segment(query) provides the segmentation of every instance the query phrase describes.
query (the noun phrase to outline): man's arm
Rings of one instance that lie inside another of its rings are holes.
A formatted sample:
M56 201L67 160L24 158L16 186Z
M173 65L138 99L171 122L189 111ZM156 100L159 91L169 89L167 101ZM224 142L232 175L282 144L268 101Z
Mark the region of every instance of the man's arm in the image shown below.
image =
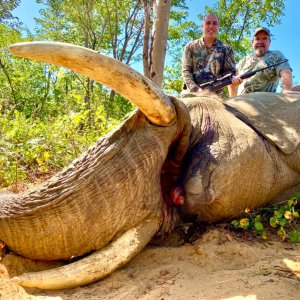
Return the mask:
M184 47L184 50L182 60L182 74L185 85L186 83L187 89L188 91L192 92L196 92L200 89L194 81L193 79L192 62L192 54L190 50L188 45Z
M234 53L232 47L228 47L227 51L226 52L226 56L224 66L224 74L229 73L233 75L233 82L234 84L234 78L237 78L234 76L236 73L236 63L234 57ZM228 86L228 90L230 98L231 97L233 97L237 95L237 83L236 85L232 84Z
M229 97L233 97L237 96L237 85L233 84L229 85L228 86Z
M280 71L280 76L282 80L282 91L283 93L287 92L291 92L292 90L292 74L291 69L284 69Z

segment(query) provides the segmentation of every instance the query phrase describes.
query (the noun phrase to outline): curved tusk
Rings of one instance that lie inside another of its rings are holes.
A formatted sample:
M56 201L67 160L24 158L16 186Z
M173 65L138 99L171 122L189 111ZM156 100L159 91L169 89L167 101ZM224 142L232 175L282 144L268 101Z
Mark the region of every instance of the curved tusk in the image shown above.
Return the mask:
M27 273L11 278L12 281L24 287L33 287L43 289L57 289L72 288L88 284L98 280L108 275L121 266L125 264L144 248L158 230L160 223L159 218L154 219L148 219L134 228L130 229L117 239L102 249L97 251L92 254L73 263L53 269L44 271Z
M119 61L90 49L66 43L54 42L28 42L14 44L9 47L9 51L14 55L39 61L50 63L59 66L67 68L90 78L111 88L133 102L153 124L163 126L169 126L174 124L176 120L176 114L174 106L166 95L162 93L160 89L150 80L125 64Z

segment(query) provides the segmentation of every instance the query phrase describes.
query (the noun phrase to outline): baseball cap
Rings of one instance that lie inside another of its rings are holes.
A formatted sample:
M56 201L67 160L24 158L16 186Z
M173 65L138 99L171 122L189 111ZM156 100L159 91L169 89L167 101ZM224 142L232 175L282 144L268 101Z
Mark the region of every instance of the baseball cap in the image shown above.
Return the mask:
M253 37L257 36L255 35L262 31L264 31L270 38L270 32L267 28L263 27L258 27L254 32Z

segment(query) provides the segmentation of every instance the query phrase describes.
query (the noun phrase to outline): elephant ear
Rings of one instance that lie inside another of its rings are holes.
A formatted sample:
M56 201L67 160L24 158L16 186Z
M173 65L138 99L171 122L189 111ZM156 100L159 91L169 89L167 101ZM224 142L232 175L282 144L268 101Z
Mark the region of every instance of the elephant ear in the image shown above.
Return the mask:
M292 93L282 94L274 93L258 92L231 98L225 103L236 109L248 118L254 127L260 132L270 141L274 143L280 150L286 154L290 154L293 153L300 143L300 119L299 115L300 107L300 97L299 93Z

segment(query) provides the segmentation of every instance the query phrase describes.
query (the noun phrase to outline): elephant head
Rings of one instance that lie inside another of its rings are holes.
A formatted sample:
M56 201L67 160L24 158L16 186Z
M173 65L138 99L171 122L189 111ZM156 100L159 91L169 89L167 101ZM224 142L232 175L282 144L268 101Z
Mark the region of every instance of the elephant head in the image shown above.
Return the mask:
M178 216L177 209L163 200L163 194L168 195L174 180L181 170L182 159L187 149L191 126L189 115L184 104L164 95L151 81L126 65L89 49L62 43L49 43L36 42L12 45L9 50L16 55L51 63L68 68L87 76L112 88L132 101L139 108L124 123L99 141L64 171L39 187L24 194L14 195L3 194L0 200L0 221L1 227L0 240L4 241L10 250L19 255L36 260L68 260L73 257L79 257L92 253L87 257L56 270L21 276L13 280L23 285L49 289L66 288L86 284L101 278L129 260L145 246L155 234L163 234L171 230L177 222ZM164 191L161 185L161 179L164 183Z
M23 274L12 279L23 286L50 289L68 288L87 284L103 277L127 262L145 246L154 235L162 236L172 230L180 217L200 221L218 221L230 218L240 213L247 207L251 208L265 203L277 194L300 181L299 151L299 118L291 113L289 118L285 118L278 109L276 117L278 125L274 134L268 135L268 127L256 120L255 114L263 117L275 103L283 103L293 111L300 106L299 94L284 95L261 93L225 103L217 96L212 94L190 95L182 99L164 95L152 82L129 67L115 60L85 48L63 43L33 42L12 45L9 50L15 55L49 63L68 68L110 87L137 105L138 109L121 125L111 133L105 136L66 169L41 186L22 195L5 195L0 198L0 238L10 250L22 256L37 260L68 260L73 257L80 258L74 262L52 270ZM287 122L285 131L294 133L291 143L289 135L279 138L281 122ZM254 113L248 117L246 107L251 106ZM264 103L263 108L257 108L257 104Z

